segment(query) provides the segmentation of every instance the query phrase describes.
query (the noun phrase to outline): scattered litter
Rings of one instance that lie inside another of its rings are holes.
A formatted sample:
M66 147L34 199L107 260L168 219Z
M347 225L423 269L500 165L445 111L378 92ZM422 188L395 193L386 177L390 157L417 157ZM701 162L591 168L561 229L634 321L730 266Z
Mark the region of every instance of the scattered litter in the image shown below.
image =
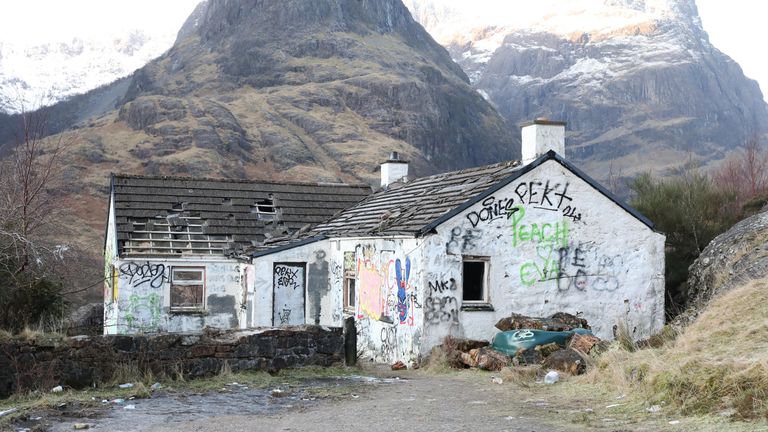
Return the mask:
M355 398L359 398L359 395L353 394L351 394L351 397L357 399Z
M273 397L281 397L285 396L285 392L282 390L278 388L274 389L273 389L270 394Z
M90 427L90 425L86 423L75 423L73 426L74 429L78 430L89 429Z
M547 384L554 384L558 382L560 378L559 372L555 371L550 371L545 375L544 379L544 383Z
M65 401L64 403L60 403L58 406L58 408L63 408L67 406L67 404Z
M503 384L503 379L499 377L493 377L492 380L493 383L498 384Z
M131 404L130 404L123 407L124 410L135 410L135 405Z
M592 412L593 412L595 411L591 408L587 408L583 411L591 413Z
M62 392L63 391L63 387L60 385L51 389L51 392L54 393Z
M10 409L2 411L0 411L0 417L2 417L4 416L15 412L18 411L18 408L10 408Z
M117 386L122 389L127 389L135 387L133 383L123 383L125 384L121 384Z
M42 420L42 416L36 416L28 418L32 421L38 421Z
M101 403L104 404L108 404L110 401L106 399L102 399Z
M680 421L678 420L672 420L674 421L669 421L670 426L671 425L675 425L680 423Z
M604 408L614 408L622 405L624 404L619 403L618 404L614 404L608 405Z
M648 413L657 413L661 411L661 406L659 405L654 405L646 409Z
M162 388L162 384L159 382L155 382L151 387L152 391L153 390L161 389Z
M516 417L512 416L508 416L504 418L507 420L516 420Z
M617 400L624 399L626 396L626 394L622 394L622 395L616 397Z
M121 404L125 402L125 400L123 399L118 398L111 401L111 403L117 404Z

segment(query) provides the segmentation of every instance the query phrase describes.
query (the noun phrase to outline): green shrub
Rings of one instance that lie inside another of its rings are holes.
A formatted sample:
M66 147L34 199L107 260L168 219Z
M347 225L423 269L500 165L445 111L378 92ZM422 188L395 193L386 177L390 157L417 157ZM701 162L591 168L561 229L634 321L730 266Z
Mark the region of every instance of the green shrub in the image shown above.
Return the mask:
M704 248L714 237L726 230L736 222L737 216L726 210L735 199L734 195L716 187L708 176L689 165L674 178L666 179L654 179L650 173L643 174L637 177L630 186L635 196L631 204L654 222L656 229L666 234L666 274L667 314L670 318L676 316L687 303L685 284L688 277L688 269Z

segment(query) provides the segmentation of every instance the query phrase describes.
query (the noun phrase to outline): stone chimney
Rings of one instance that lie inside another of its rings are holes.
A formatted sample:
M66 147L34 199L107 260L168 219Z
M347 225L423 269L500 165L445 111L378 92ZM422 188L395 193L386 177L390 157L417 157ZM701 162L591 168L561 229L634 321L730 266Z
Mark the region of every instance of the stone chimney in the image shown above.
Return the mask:
M392 151L388 160L381 164L381 187L385 188L389 185L397 181L407 181L408 169L409 165L407 161L401 160L398 152Z
M552 149L561 156L565 156L565 127L566 123L561 121L552 121L540 118L528 123L524 123L521 130L522 138L522 165L530 163L538 157Z

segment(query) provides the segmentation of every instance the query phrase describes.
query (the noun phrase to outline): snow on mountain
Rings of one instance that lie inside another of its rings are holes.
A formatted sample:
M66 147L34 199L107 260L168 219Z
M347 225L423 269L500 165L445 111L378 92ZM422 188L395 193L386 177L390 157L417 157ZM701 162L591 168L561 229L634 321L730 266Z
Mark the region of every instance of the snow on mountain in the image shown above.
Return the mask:
M67 41L42 43L32 45L21 42L0 42L0 92L10 99L11 109L17 111L22 108L31 108L41 105L47 105L72 95L82 93L127 75L161 54L172 45L176 31L170 31L160 34L149 34L137 29L127 34L117 35L104 39L84 39L75 37Z

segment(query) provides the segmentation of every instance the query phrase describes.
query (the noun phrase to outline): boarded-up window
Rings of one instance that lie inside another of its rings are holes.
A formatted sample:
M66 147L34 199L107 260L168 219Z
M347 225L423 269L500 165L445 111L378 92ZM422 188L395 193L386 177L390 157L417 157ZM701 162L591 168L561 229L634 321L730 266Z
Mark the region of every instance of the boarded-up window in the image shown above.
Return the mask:
M171 311L198 311L204 309L204 268L190 268L174 267L172 273L170 295L170 305Z
M344 252L344 308L352 312L355 308L355 281L356 277L355 252L353 251Z

